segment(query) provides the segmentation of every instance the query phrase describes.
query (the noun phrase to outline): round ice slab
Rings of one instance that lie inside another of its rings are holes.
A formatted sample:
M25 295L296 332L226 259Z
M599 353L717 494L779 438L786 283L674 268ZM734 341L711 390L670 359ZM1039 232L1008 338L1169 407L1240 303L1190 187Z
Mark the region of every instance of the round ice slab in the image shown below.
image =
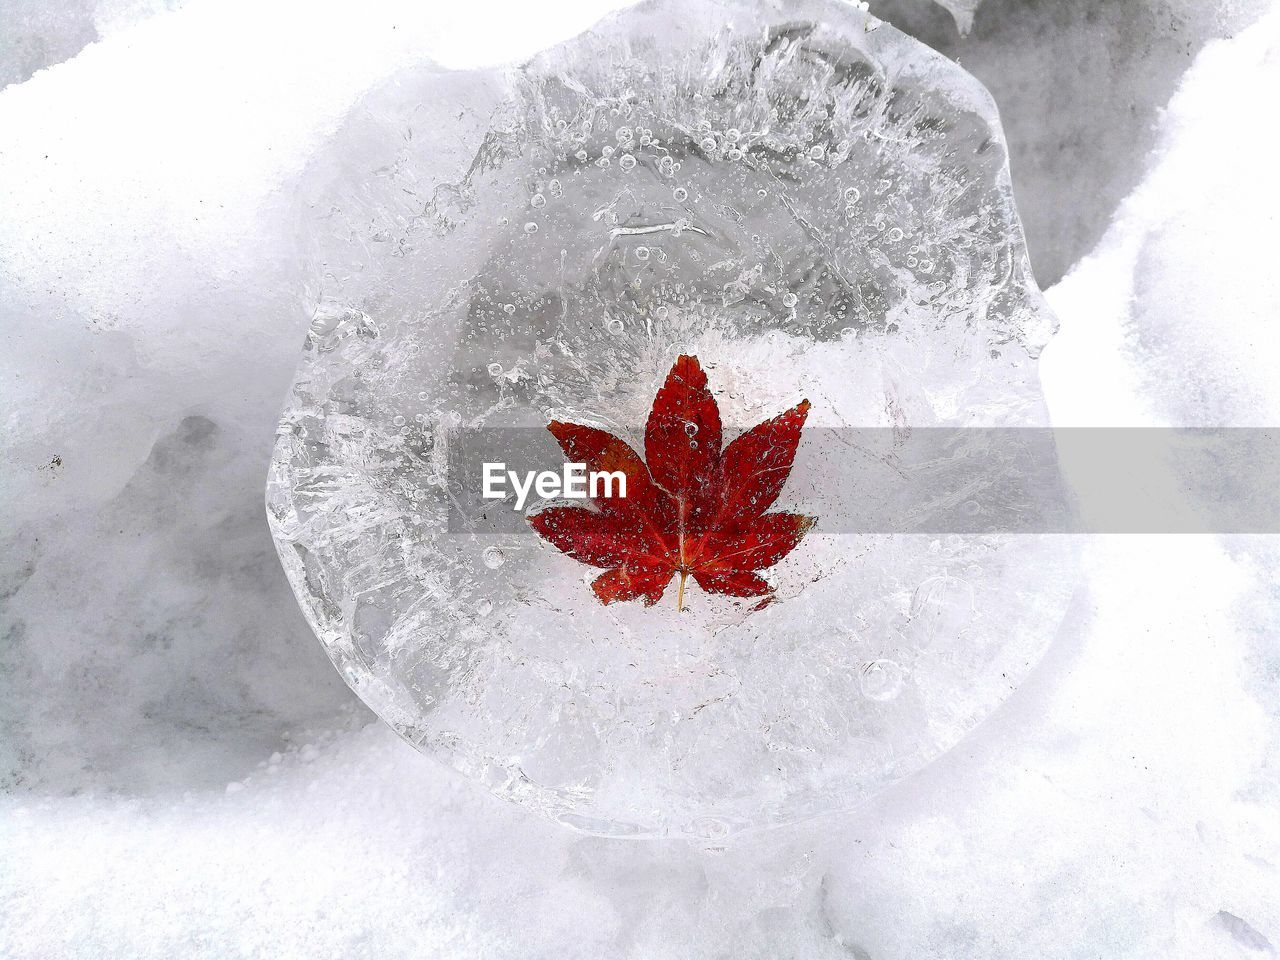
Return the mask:
M1061 537L846 532L848 459L834 456L840 429L878 426L903 437L922 427L1045 425L1035 357L1054 327L1028 269L995 108L982 86L958 66L846 3L741 4L683 0L637 6L516 70L455 73L426 68L400 77L359 105L313 172L305 230L317 309L280 429L268 490L269 519L283 563L310 623L353 689L409 742L506 797L581 829L605 834L715 837L848 806L937 758L1001 703L1038 660L1059 626L1074 576L1073 553ZM545 426L553 419L601 426L643 448L642 430L655 394L679 353L698 356L731 437L807 397L813 408L779 507L819 516L819 526L767 574L778 600L765 608L690 589L678 610L673 586L658 604L600 603L588 585L599 574L534 536L511 502L477 500L464 449L478 435L518 470L563 460ZM875 463L908 478L891 451Z

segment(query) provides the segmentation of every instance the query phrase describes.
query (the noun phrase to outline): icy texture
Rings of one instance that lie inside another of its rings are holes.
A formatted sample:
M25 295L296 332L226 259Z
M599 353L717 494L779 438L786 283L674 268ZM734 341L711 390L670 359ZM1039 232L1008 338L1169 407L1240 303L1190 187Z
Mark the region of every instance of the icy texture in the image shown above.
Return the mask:
M850 805L943 753L1009 695L1053 638L1073 584L1069 548L1060 538L852 537L815 533L772 576L782 600L761 613L695 592L687 609L598 604L583 584L584 568L529 536L462 535L446 530L445 464L456 427L543 427L553 417L634 430L677 353L696 353L708 367L727 424L741 429L808 396L813 426L1041 425L1046 421L1033 360L1054 326L1029 275L994 108L982 87L953 63L846 4L706 4L643 4L511 73L411 73L363 101L314 175L309 225L318 308L281 429L267 496L280 554L309 620L348 682L401 736L501 793L590 832L714 837ZM785 502L824 514L842 478L802 448Z
M420 6L216 3L188 7L0 94L0 314L4 400L0 628L0 955L9 958L397 958L887 960L1264 958L1280 946L1275 864L1280 863L1280 715L1275 694L1280 566L1259 537L1224 549L1214 537L1105 537L1088 546L1082 588L1051 654L998 712L944 758L855 811L710 852L681 843L630 844L577 836L453 777L356 712L350 729L333 718L338 704L353 701L298 615L261 521L261 476L304 326L263 324L290 315L289 232L264 198L290 188L302 159L358 93L426 43L455 58L468 49L510 52L586 25L562 5L468 3L456 19L413 21ZM1055 423L1271 422L1279 397L1273 326L1280 276L1267 262L1280 205L1268 95L1280 85L1280 19L1205 50L1160 123L1159 152L1102 246L1047 296L1064 324L1040 362ZM1029 135L1034 115L1084 131L1106 100L1151 102L1144 78L1081 67L1076 49L1017 40L987 42L985 69L1098 86L1098 99L1069 99L1060 113L1021 103ZM1115 168L1029 148L1014 175L1050 184L1061 161L1062 218L1111 181ZM214 421L216 441L200 438L192 414ZM1127 44L1138 49L1151 34L1135 27Z

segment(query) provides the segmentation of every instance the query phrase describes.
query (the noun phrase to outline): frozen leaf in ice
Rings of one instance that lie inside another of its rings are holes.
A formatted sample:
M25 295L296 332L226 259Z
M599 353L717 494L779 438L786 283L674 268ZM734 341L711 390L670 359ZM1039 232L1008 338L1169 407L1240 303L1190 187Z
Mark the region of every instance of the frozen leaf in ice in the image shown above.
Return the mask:
M996 111L984 89L960 67L848 3L806 0L785 4L689 0L636 5L518 68L480 72L411 69L358 105L310 175L303 237L317 311L279 431L268 489L269 519L285 569L317 636L363 699L410 742L505 796L585 830L614 835L722 835L846 806L929 763L990 713L1033 666L1058 628L1073 582L1072 546L1061 537L840 533L851 481L834 430L875 426L896 437L934 426L1045 426L1035 358L1055 326L1029 272ZM505 438L498 459L513 471L589 460L626 473L630 504L558 505L536 490L524 506L558 550L544 544L511 499L470 500L452 472L476 435ZM896 462L891 451L865 467L891 495L900 476L929 468ZM690 580L682 604L598 600L656 601L678 570L681 541ZM687 550L702 538L719 559L695 571ZM658 535L631 536L645 518Z
M607 569L591 585L596 596L604 603L640 599L651 606L659 600L672 577L680 576L676 608L681 610L688 576L707 592L736 597L764 598L757 610L772 599L772 587L757 572L773 566L792 550L815 523L815 518L787 512L768 513L788 478L809 406L807 401L743 433L723 450L719 409L696 357L679 356L657 394L645 430L646 464L623 440L596 428L554 421L549 428L569 458L595 471L621 473L626 482L626 495L595 497L597 511L571 506L550 507L529 519L537 534L579 562Z

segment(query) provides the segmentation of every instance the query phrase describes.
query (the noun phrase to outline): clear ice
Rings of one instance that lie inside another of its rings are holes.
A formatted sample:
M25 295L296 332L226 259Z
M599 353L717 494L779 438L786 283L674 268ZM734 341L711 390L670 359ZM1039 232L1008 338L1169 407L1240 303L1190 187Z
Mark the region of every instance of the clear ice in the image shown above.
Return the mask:
M451 531L448 452L460 430L482 427L543 429L551 418L602 425L635 441L657 387L677 353L695 353L709 370L729 436L807 396L814 427L1046 426L1035 358L1055 327L1030 274L995 107L983 87L956 64L848 3L646 2L513 70L454 72L425 67L402 74L357 105L307 179L304 224L314 318L280 428L267 493L269 519L282 561L310 624L351 687L407 741L506 797L582 830L609 835L714 838L845 808L930 763L1004 701L1052 642L1074 584L1074 552L1062 537L814 533L771 574L781 600L761 611L693 591L686 606L599 605L585 585L594 573L530 535ZM782 506L810 508L842 479L802 447Z

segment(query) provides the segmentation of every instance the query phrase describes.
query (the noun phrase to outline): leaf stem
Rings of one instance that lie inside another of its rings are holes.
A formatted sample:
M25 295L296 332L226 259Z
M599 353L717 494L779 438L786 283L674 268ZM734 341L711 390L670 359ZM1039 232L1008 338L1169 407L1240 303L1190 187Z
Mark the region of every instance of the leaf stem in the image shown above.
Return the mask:
M683 599L687 575L687 571L680 570L680 580L677 595L677 611L682 613L683 607Z

